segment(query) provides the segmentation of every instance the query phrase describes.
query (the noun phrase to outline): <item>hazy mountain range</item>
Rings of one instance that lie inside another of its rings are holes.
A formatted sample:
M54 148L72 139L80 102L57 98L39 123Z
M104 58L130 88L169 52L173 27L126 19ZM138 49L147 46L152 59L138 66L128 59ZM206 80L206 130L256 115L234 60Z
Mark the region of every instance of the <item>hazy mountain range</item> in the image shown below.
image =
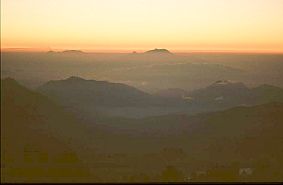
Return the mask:
M169 89L166 95L166 90L158 94L150 94L124 84L92 80L87 80L77 77L71 77L64 80L51 81L39 87L38 91L57 101L62 105L66 107L84 110L91 115L98 111L105 114L112 114L117 116L132 117L142 117L176 113L192 114L210 111L221 110L241 105L254 105L272 102L283 102L283 89L273 86L264 85L254 88L248 88L242 82L218 81L205 88L200 89L190 92L178 89ZM172 91L179 93L181 97L171 96Z
M27 89L12 79L3 79L1 83L1 163L2 167L1 176L6 181L29 181L41 182L47 174L51 178L47 181L63 181L72 178L76 181L89 181L106 182L110 177L116 181L122 181L121 174L129 174L146 173L150 181L162 181L162 176L157 175L169 164L174 165L185 173L189 174L200 168L213 172L217 169L237 169L246 166L257 169L257 173L250 178L257 181L281 181L283 172L282 165L282 137L283 103L269 103L247 107L238 107L219 112L198 114L191 116L180 114L151 117L140 119L132 119L109 117L100 120L100 123L94 122L89 123L82 119L78 119L65 109L61 108L59 99L50 99L44 95ZM66 80L47 83L53 87L57 83L66 87L65 95L69 93L75 98L71 87L79 88L81 92L89 91L97 96L97 89L108 87L107 91L116 90L118 94L125 90L125 94L136 101L136 96L146 98L152 96L130 87L124 85L105 82L89 81L74 77ZM265 85L248 91L254 91L258 94L277 94L279 89ZM227 81L218 81L207 89L214 89L226 85ZM243 84L232 84L238 89L247 90ZM208 181L210 177L217 181L226 177L206 176ZM174 154L175 148L181 148L183 154ZM230 89L231 81L225 90ZM106 160L103 155L112 157ZM236 178L235 174L230 179L230 180ZM83 85L78 86L77 81ZM106 174L104 169L109 169ZM103 94L100 95L103 100Z
M263 84L269 84L283 88L283 70L282 55L278 54L271 55L261 54L214 54L196 53L182 54L178 53L168 54L156 54L154 49L152 53L149 54L141 52L133 53L89 53L74 52L81 54L72 54L73 52L43 53L1 52L1 73L2 77L11 77L28 87L35 88L51 80L64 79L73 76L79 76L86 79L96 79L102 81L108 81L121 83L136 87L150 93L154 93L162 89L175 88L183 89L187 91L191 91L205 87L218 80L229 80L242 82L249 87L254 87Z
M74 182L168 182L168 179L177 182L198 181L220 182L227 181L282 181L283 173L282 165L283 161L282 135L283 105L283 70L282 55L246 54L217 54L193 53L187 54L173 53L165 49L154 49L147 52L119 53L90 53L74 50L59 52L37 53L1 52L1 182L69 182L70 178ZM242 169L252 171L251 175L239 175Z

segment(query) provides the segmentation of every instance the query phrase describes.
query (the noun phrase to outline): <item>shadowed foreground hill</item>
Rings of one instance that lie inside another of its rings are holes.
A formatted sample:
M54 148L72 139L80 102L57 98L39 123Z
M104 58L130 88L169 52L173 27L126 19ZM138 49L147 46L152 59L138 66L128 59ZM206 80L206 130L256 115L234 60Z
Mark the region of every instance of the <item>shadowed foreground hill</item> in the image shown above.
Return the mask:
M212 113L202 114L190 117L189 122L191 122L187 125L188 135L198 138L202 140L207 140L207 142L215 142L214 144L209 146L211 150L217 151L217 146L221 147L222 152L226 150L230 152L228 148L235 150L241 157L253 158L255 159L260 156L266 155L266 157L276 157L282 160L283 146L279 143L283 143L283 138L281 134L283 130L283 103L271 103L250 107L237 107L224 111ZM219 160L224 160L225 156L219 157L222 155L220 149L218 152ZM215 160L218 158L216 155ZM229 141L231 142L229 147Z
M139 120L133 125L134 121L130 121L127 125L127 129L140 134L148 138L153 138L152 143L148 143L148 148L155 141L156 147L176 147L183 148L187 153L187 159L184 160L189 164L186 168L193 169L201 169L207 171L207 176L200 178L194 180L197 181L266 181L283 181L283 168L281 164L283 163L283 139L282 135L283 129L283 103L270 103L251 107L238 107L223 111L199 114L194 116L176 115L171 115L159 117L155 117ZM245 167L254 169L254 173L250 177L241 179L238 175L238 170ZM175 159L173 158L167 162L172 163ZM116 122L115 126L119 127Z
M251 107L239 107L220 112L204 114L195 117L191 119L192 123L189 127L193 128L189 138L195 141L192 145L199 154L204 156L204 159L208 159L220 164L226 164L226 171L229 171L229 168L242 167L250 167L254 169L254 174L247 180L254 181L283 181L283 169L282 165L283 161L283 139L282 135L283 129L283 103L270 103ZM212 173L209 180L225 180L226 176L216 175ZM208 155L204 154L206 150Z
M103 147L119 146L123 147L128 146L124 151L129 150L139 150L143 153L149 153L161 151L164 148L182 148L186 155L181 159L174 157L164 159L165 157L160 154L156 154L155 160L143 158L136 162L135 167L143 170L160 168L166 164L170 164L183 171L196 171L201 170L206 171L206 175L202 177L197 177L192 181L215 181L219 182L232 181L283 181L283 169L281 164L283 163L283 139L282 135L283 129L283 103L270 103L249 107L238 107L223 111L208 113L204 113L193 116L179 115L171 115L138 119L110 119L104 124L115 133L120 133L121 138L126 137L121 143L117 140L110 141ZM253 174L246 178L240 177L238 173L240 168L250 168L254 170ZM133 145L130 143L139 143L139 145ZM122 148L119 152L123 152ZM156 180L161 182L161 179Z
M31 91L21 86L13 79L8 78L1 81L2 88L1 89L1 182L68 182L72 181L81 183L88 174L88 170L79 159L72 148L74 144L71 140L74 135L71 130L75 130L74 121L70 118L59 108L45 97L37 93ZM79 134L80 129L77 129Z

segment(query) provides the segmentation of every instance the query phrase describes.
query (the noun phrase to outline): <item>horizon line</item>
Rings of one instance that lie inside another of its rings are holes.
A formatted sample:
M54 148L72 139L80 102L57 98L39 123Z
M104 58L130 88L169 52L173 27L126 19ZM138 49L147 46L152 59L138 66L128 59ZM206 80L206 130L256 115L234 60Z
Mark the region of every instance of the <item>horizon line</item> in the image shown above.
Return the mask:
M119 54L135 53L133 52L139 53L143 53L149 50L144 49L140 49L136 50L132 49L87 49L61 48L56 49L46 48L23 48L17 47L19 48L2 48L1 47L0 52L18 52L39 53L52 51L57 52L67 51L70 50L81 51L87 54L87 53L91 54L98 53L111 53L115 54L115 53ZM256 49L245 50L235 49L188 49L186 50L182 49L170 50L168 49L170 52L178 54L195 53L225 53L238 54L236 53L242 54L240 53L247 54L283 54L283 50L274 50L260 49L262 50ZM157 49L158 48L153 48L153 49ZM167 48L163 48L161 49L165 49Z

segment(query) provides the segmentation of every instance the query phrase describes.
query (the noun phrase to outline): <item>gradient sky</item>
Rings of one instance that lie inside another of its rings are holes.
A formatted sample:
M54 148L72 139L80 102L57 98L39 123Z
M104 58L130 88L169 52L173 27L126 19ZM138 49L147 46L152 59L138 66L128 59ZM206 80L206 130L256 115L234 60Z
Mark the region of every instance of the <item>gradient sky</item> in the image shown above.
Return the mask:
M155 48L166 48L174 51L205 50L226 50L257 51L283 51L283 0L1 0L1 48L20 48L63 49L77 49L103 51L120 50L145 50Z

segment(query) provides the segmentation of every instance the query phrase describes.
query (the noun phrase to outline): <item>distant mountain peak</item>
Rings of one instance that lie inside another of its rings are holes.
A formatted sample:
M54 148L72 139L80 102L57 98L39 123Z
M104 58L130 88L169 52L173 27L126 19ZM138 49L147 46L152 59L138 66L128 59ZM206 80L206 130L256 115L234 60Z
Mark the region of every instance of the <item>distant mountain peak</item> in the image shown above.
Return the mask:
M80 50L64 50L66 51L62 51L62 53L75 54L83 54L84 52Z
M82 81L86 80L82 78L77 76L72 76L64 80L77 81Z
M155 49L147 51L144 53L151 54L172 54L169 50L165 49L161 49L155 48Z
M48 54L83 54L86 53L80 50L71 50L57 51L56 51L51 50L46 53Z

